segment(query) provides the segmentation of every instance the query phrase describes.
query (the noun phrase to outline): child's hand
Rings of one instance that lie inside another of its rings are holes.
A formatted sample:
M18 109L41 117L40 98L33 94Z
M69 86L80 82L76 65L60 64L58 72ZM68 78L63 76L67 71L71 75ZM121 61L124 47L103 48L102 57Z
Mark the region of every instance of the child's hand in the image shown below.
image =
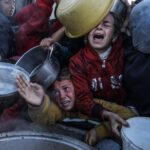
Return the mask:
M48 49L54 42L53 38L49 37L50 38L45 38L41 41L40 45L46 49Z
M91 130L87 132L85 141L86 141L87 144L91 145L95 145L97 143L98 139L96 134L96 130L95 129L91 129Z
M31 83L25 80L23 76L24 75L18 75L17 78L16 82L17 82L18 87L18 91L20 94L26 101L27 102L33 105L39 106L42 103L44 95L45 95L43 88L39 85L35 83Z
M103 114L103 118L105 118L109 120L111 125L111 128L113 133L116 137L120 137L120 130L122 126L129 126L129 124L122 118L117 114L115 113L104 110L102 116Z

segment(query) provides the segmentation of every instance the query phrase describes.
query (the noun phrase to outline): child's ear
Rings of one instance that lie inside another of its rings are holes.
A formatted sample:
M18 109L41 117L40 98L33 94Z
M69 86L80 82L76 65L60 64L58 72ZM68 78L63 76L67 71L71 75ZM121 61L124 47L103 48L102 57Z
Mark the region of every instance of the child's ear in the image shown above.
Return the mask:
M115 35L112 40L112 44L113 43L117 40L118 36L119 35Z

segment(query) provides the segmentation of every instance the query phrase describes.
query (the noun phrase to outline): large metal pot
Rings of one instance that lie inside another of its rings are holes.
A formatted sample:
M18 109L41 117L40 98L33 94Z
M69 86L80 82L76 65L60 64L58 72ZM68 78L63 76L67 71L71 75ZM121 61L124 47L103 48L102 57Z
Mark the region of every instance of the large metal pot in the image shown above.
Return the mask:
M53 83L57 77L58 74L60 69L60 66L58 61L51 53L53 49L51 49L47 52L40 46L36 46L26 52L15 64L23 68L30 74L30 78L32 82L35 82L41 84L45 89Z
M91 147L84 143L76 139L66 136L58 134L46 133L42 132L36 133L38 132L24 131L13 132L5 133L4 133L0 135L0 149L3 150L7 150L11 149L16 150L92 150L92 147Z

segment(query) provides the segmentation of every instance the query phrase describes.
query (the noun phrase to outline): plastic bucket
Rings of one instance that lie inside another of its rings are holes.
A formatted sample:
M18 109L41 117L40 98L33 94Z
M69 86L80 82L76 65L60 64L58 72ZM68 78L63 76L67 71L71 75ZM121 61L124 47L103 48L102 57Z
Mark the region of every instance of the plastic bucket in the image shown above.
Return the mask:
M123 144L123 150L150 150L150 118L146 117L133 117L135 118L128 119L127 122L129 123L130 127L124 127L121 129L121 133Z

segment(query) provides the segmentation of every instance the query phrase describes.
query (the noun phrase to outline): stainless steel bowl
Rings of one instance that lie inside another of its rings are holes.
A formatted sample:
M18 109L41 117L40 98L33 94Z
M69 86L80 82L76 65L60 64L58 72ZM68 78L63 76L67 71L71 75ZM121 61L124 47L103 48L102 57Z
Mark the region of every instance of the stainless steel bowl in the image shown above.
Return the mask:
M0 62L0 98L4 98L4 97L6 98L10 96L14 96L17 92L16 78L18 74L23 74L25 78L25 79L29 81L30 79L29 80L29 76L28 72L27 72L22 68L13 64L8 63Z

